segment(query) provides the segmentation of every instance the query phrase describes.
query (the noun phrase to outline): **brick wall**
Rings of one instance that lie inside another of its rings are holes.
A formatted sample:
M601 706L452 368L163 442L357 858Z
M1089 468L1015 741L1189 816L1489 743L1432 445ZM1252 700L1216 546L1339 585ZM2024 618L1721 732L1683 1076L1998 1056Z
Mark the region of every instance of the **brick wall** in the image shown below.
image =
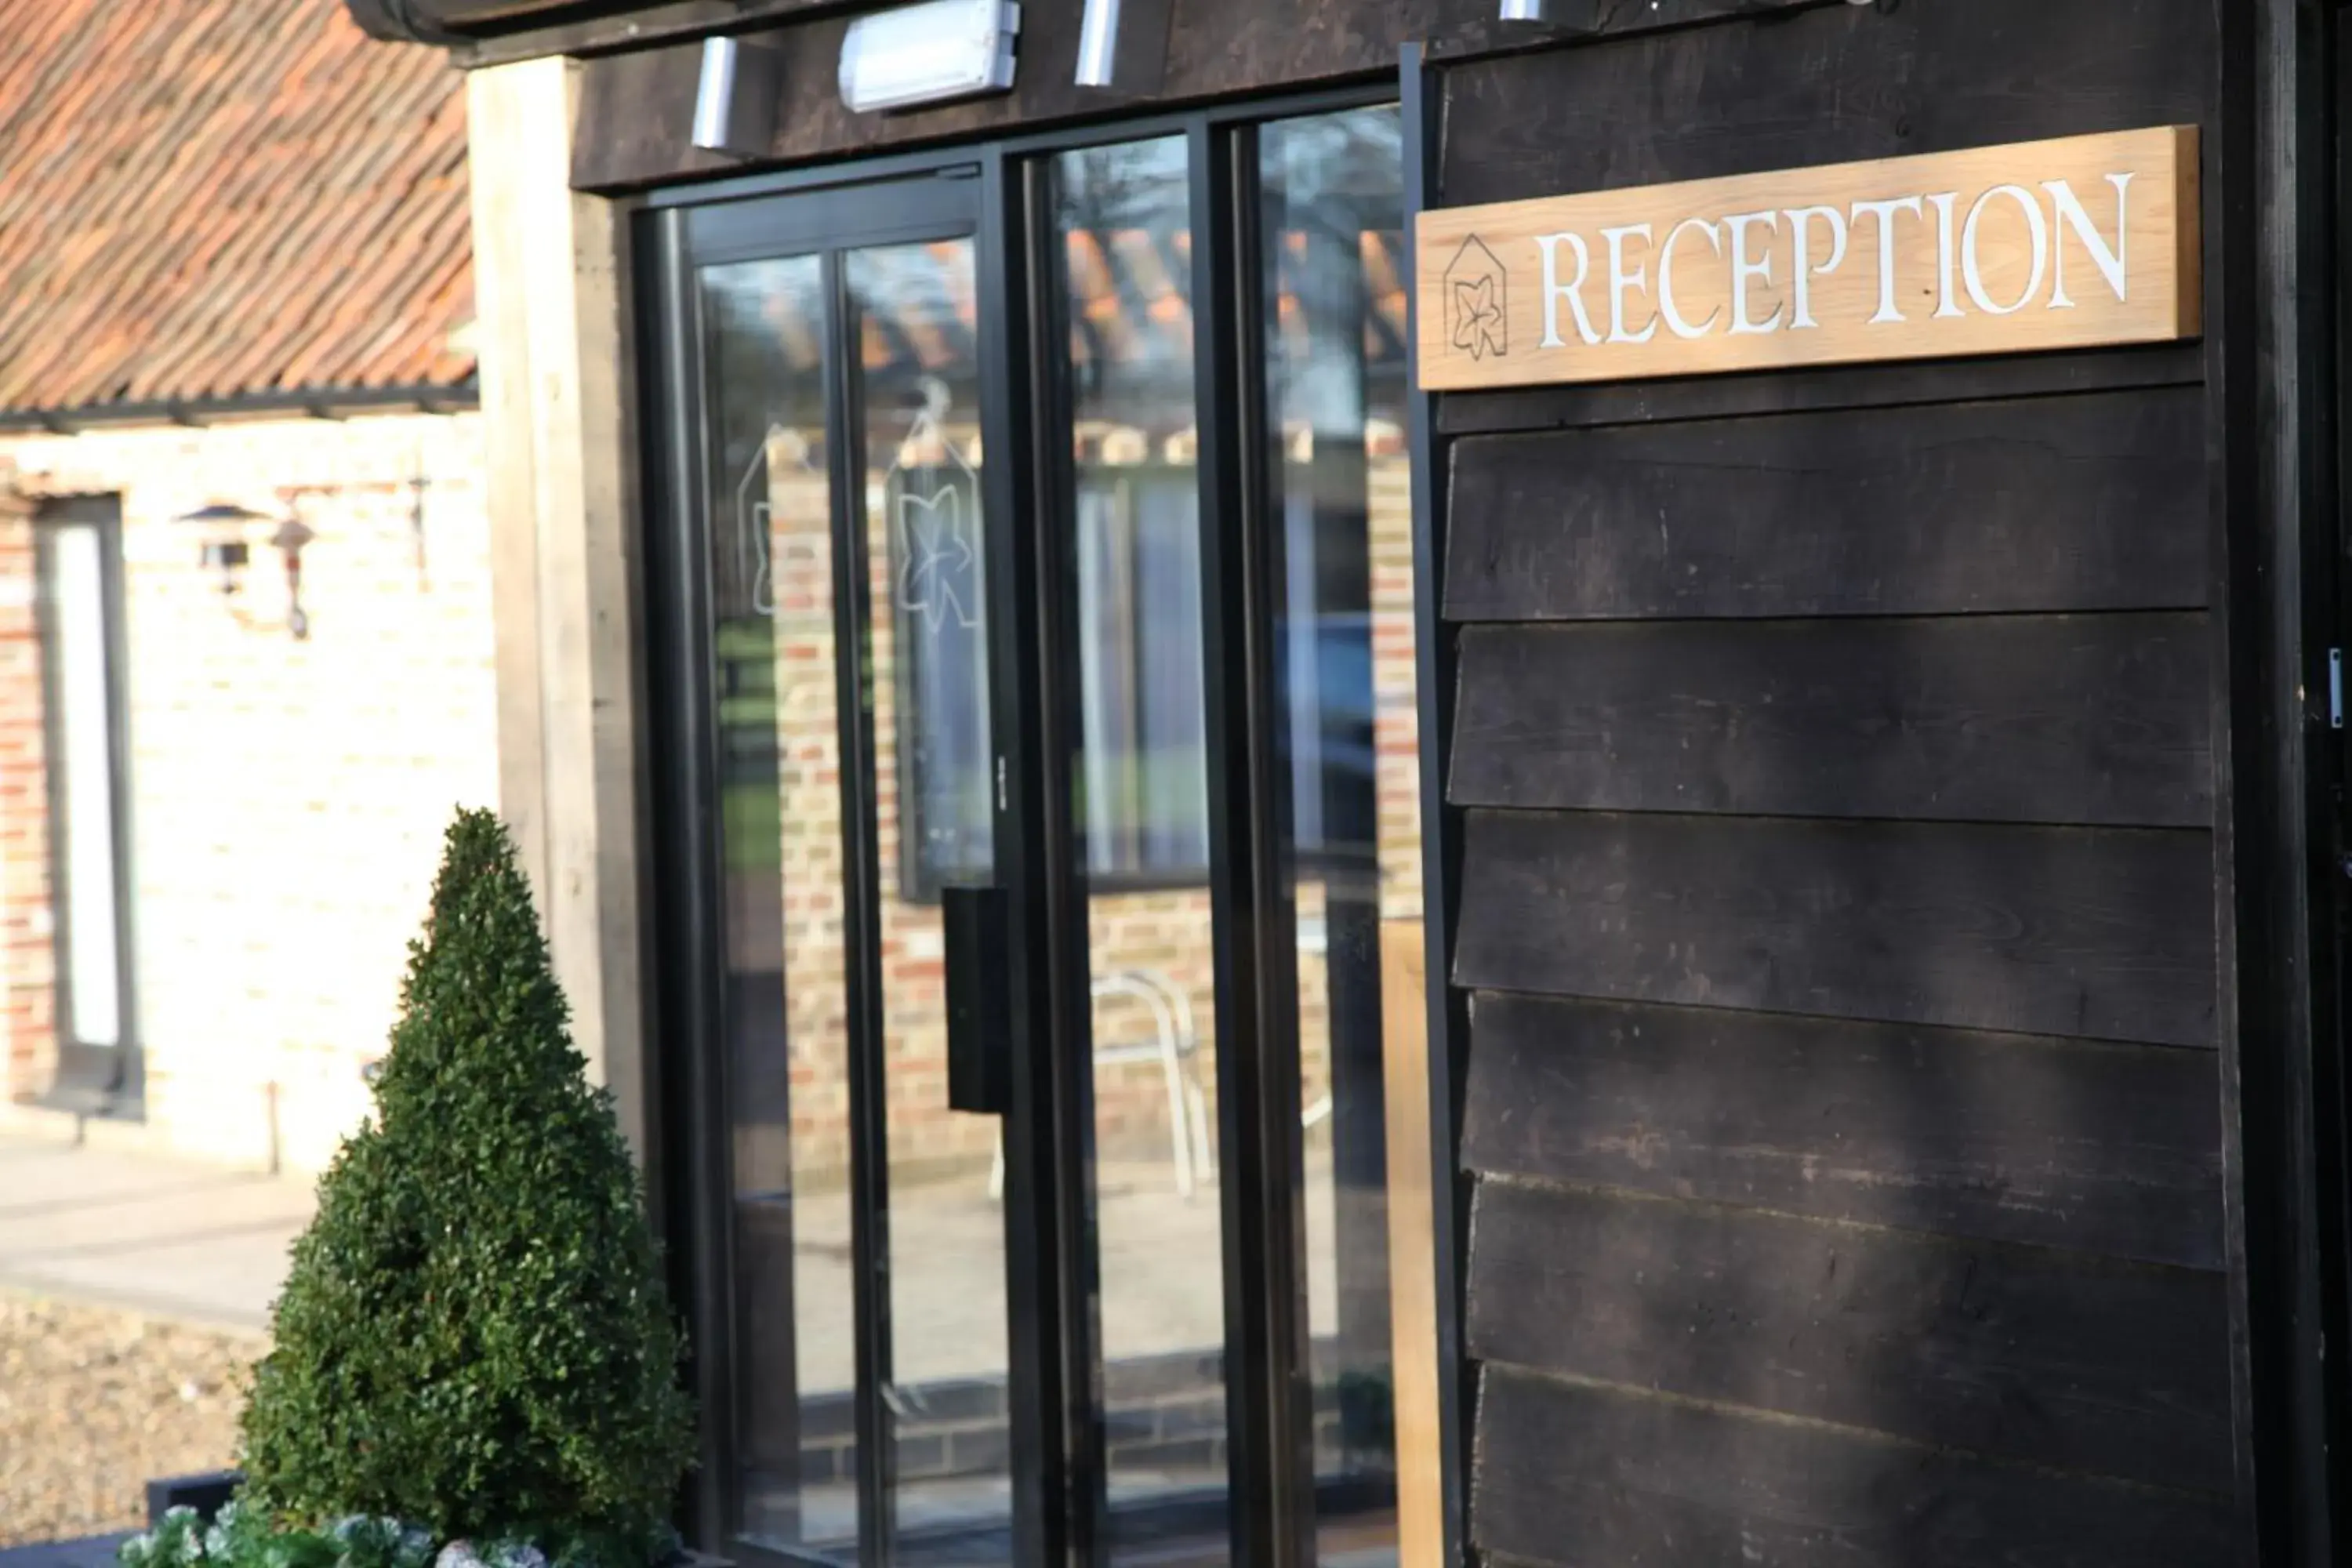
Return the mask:
M163 1140L192 1152L240 1160L266 1158L274 1142L288 1165L315 1168L366 1110L359 1066L384 1047L408 942L418 931L448 813L497 798L495 685L478 419L466 414L105 431L0 442L0 477L26 494L119 493L122 501L137 1026L146 1059L148 1119ZM282 630L287 587L269 522L251 524L241 625L197 560L202 531L173 518L215 500L277 514L281 487L342 487L293 503L315 537L301 556L307 642ZM43 1087L38 1055L13 1049L8 1089L19 1098ZM13 602L0 597L0 671L15 670ZM421 566L410 479L426 476ZM41 984L12 946L11 992ZM11 901L4 934L44 913ZM13 568L12 534L0 532L0 583ZM13 760L5 787L13 813L24 764ZM0 687L0 725L10 712L13 686ZM0 758L20 754L0 730ZM11 848L11 889L23 883Z
M47 1080L54 1060L51 919L41 661L37 624L35 550L29 508L0 494L0 1096Z

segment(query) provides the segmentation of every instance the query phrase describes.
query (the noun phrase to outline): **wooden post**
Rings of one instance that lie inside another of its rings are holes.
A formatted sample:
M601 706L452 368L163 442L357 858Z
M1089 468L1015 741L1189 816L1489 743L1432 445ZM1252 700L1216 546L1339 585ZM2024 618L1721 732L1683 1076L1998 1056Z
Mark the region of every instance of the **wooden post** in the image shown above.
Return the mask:
M625 1132L643 1159L651 1112L641 1006L640 783L635 667L635 432L624 389L631 384L624 224L611 201L574 194L570 184L579 67L551 58L475 71L467 83L481 405L486 430L499 705L500 807L518 839L549 932L555 967L572 1007L574 1036L596 1079L613 1089Z
M1381 924L1389 1200L1389 1249L1399 1562L1405 1568L1435 1568L1444 1561L1437 1284L1426 999L1426 941L1421 921L1391 919Z

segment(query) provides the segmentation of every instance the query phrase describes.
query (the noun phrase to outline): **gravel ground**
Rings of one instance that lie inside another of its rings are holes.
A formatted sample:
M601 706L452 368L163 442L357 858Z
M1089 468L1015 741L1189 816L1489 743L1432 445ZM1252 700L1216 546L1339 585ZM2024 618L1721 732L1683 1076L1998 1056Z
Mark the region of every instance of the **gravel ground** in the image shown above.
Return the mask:
M136 1528L144 1525L144 1483L148 1479L225 1468L231 1461L247 1369L266 1346L260 1336L186 1327L106 1309L40 1300L0 1290L0 1547Z

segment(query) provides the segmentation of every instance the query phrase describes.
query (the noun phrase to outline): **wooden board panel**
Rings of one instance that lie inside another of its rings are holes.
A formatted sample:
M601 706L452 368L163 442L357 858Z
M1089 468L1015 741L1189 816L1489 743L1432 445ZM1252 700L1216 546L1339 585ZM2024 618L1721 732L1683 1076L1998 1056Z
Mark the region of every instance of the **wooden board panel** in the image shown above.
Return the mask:
M2058 1249L1978 1243L1646 1197L1485 1182L1476 1194L1467 1291L1467 1333L1473 1356L1878 1431L1980 1455L2222 1493L2232 1485L2226 1275L2113 1262Z
M1465 438L1454 444L1445 613L1464 620L1919 614L2202 606L2207 597L2210 517L2200 391L2172 389L1942 407L1777 416L1687 426L1633 426L1537 436Z
M2202 384L2204 350L2192 342L1961 361L1833 366L1748 376L1705 376L1616 384L1583 384L1443 395L1437 402L1437 430L1444 436L1553 430L1613 425L1749 417L1770 414L1851 411Z
M2184 340L2201 331L2197 129L2182 125L1424 211L1417 218L1418 384L1430 391L1629 379L1853 363L1945 358Z
M1461 1160L1475 1171L1598 1185L2210 1269L2224 1267L2220 1075L2212 1055L2160 1047L2116 1046L1908 1026L1483 993L1475 995Z
M1466 986L2200 1046L2213 1044L2215 978L2211 845L2204 833L1835 823L1675 816L1477 812L1467 813L1454 982Z
M1479 1406L1472 1535L1481 1548L1529 1563L1655 1568L2215 1568L2244 1560L2232 1507L2221 1499L2004 1465L1845 1429L1748 1415L1623 1391L1576 1386L1496 1366L1485 1372Z
M1642 185L2155 125L2204 123L2215 106L2216 7L2168 0L2103 0L2098 5L2052 5L2044 0L1969 0L1969 4L1836 8L1557 51L1533 51L1465 66L1447 72L1439 203L1449 206Z
M2211 822L2210 629L2202 614L2044 617L1470 627L1459 639L1460 686L1449 795L1460 805L2201 826Z
M1443 1560L1444 1488L1440 1391L1431 1089L1428 1051L1426 933L1419 920L1387 920L1381 924L1381 982L1393 1401L1399 1562L1434 1564Z

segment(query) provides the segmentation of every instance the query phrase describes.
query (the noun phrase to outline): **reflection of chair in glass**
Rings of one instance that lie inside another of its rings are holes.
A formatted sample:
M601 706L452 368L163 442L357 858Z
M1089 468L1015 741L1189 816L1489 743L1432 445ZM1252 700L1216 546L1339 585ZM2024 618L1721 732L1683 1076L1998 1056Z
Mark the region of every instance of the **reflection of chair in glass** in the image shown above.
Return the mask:
M1157 1059L1161 1064L1168 1097L1172 1163L1177 1190L1184 1198L1193 1195L1199 1176L1210 1173L1213 1165L1204 1096L1192 1068L1198 1043L1189 1000L1182 989L1157 972L1128 971L1095 977L1090 987L1094 999L1120 994L1139 1001L1152 1015L1155 1034L1150 1039L1097 1047L1093 1055L1097 1065ZM990 1177L990 1196L1003 1195L1003 1164L1001 1137Z

